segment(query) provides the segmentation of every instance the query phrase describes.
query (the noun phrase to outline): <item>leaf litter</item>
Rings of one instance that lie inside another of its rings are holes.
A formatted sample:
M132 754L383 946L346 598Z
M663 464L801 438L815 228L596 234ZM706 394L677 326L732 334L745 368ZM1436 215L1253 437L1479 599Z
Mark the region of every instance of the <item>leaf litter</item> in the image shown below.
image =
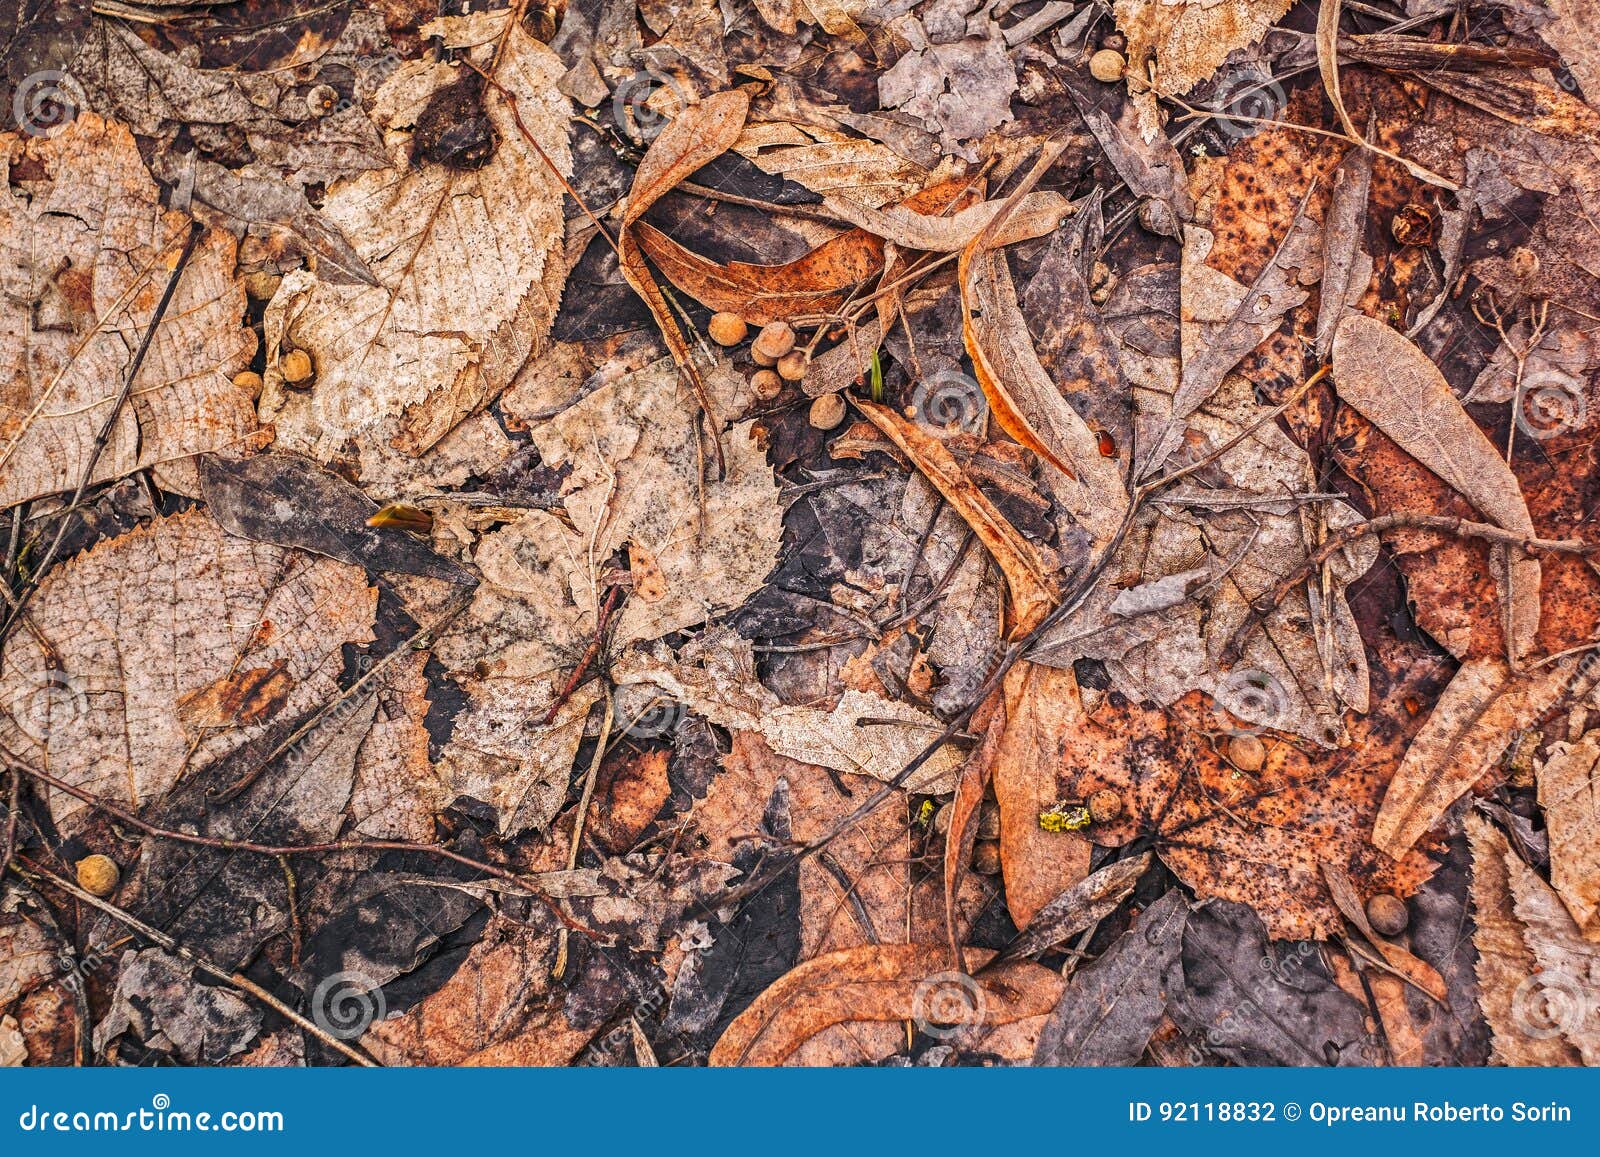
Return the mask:
M244 28L230 11L92 15L42 51L52 86L9 103L0 227L6 350L0 408L0 750L5 772L0 1004L7 1064L1594 1064L1600 577L1590 539L1600 378L1596 67L1578 6L1470 4L1471 24L1325 3L1313 35L1277 0L976 7L936 1L896 6L761 3L731 26L712 5L510 8L435 18L363 5ZM93 983L68 992L50 961L78 951Z

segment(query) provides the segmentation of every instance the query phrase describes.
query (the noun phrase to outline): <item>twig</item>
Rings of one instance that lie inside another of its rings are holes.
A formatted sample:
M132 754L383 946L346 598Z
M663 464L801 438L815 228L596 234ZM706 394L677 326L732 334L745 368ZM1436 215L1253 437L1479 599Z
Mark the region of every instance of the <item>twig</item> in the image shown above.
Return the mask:
M612 587L601 605L594 634L571 674L539 722L540 727L548 726L570 699L582 682L585 673L599 653L610 616L613 612L621 592L621 587Z
M291 856L353 852L411 852L441 857L525 889L528 895L543 902L565 923L566 919L548 895L531 884L527 877L506 868L461 854L443 846L392 840L340 840L298 845L277 845L187 833L150 824L131 811L18 760L10 759L13 774L20 773L76 798L93 808L151 837L216 849L278 858ZM592 931L579 924L572 924L573 929L590 936Z
M614 718L614 704L611 694L604 695L605 703L604 714L598 740L586 774L583 788L575 817L566 863L567 871L576 868L587 816L596 786L600 766L607 748L607 743ZM568 942L567 929L565 925L558 931L558 948L552 975L559 980L565 975L568 962Z
M376 1061L344 1041L340 1040L243 975L223 968L183 945L169 935L145 923L123 909L90 893L49 870L28 862L28 868L16 868L24 877L36 883L47 882L120 922L130 929L222 983L233 986L252 996L327 1045L362 1067L381 1067Z
M1589 554L1600 550L1600 546L1573 539L1554 540L1529 537L1497 526L1454 517L1405 512L1398 512L1349 525L1332 534L1302 565L1282 578L1271 590L1253 602L1250 613L1234 632L1221 654L1221 665L1228 666L1238 661L1247 640L1289 593L1315 573L1334 555L1355 541L1369 534L1380 534L1392 529L1407 528L1481 539L1526 550L1573 554Z

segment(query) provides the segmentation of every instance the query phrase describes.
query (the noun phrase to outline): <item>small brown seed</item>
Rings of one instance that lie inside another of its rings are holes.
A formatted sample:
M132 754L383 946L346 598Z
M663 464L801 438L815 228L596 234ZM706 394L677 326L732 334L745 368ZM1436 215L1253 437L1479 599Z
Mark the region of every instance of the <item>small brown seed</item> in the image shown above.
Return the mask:
M809 421L811 426L820 430L833 430L843 422L846 411L846 403L838 393L829 393L818 397L813 402L809 411Z
M947 833L953 816L954 809L952 804L948 803L939 807L932 819L932 829L936 834L943 835Z
M724 311L713 314L708 325L708 331L713 341L722 346L729 347L736 345L744 340L748 332L748 327L743 318L733 312Z
M1089 64L1090 73L1097 80L1107 83L1115 83L1123 78L1126 68L1126 61L1120 52L1107 48L1102 48L1091 56Z
M252 371L246 370L236 374L232 380L234 386L239 389L248 393L253 400L258 399L263 388L263 381L260 375Z
M1526 247L1518 247L1511 252L1509 259L1510 268L1514 277L1522 281L1527 281L1538 273L1540 266L1539 258L1532 250Z
M990 876L1000 874L1001 867L1000 844L995 841L978 841L973 846L972 867L977 874Z
M763 401L773 401L781 395L783 388L783 381L775 371L768 369L757 370L751 379L751 386L757 398Z
M282 275L270 270L262 269L244 274L243 283L247 294L253 301L268 301L274 295L282 281Z
M284 380L291 385L296 386L309 382L315 371L311 356L305 350L293 349L284 353L280 360L279 368Z
M329 115L339 106L339 96L337 90L326 84L319 84L312 87L307 93L305 100L307 112L311 117L319 118Z
M76 872L78 883L85 891L102 898L112 895L116 890L120 881L120 871L115 861L104 855L92 854L78 861L76 865Z
M1377 893L1367 902L1366 913L1368 921L1374 931L1383 936L1390 937L1397 936L1405 930L1409 922L1409 914L1406 904L1398 897L1389 893Z
M789 352L778 359L776 369L779 376L787 381L799 381L804 377L809 365L809 356L802 350L797 349Z
M752 344L752 352L759 364L771 364L792 350L796 342L796 336L792 327L784 322L773 322L762 328Z
M1259 772L1265 763L1267 752L1264 744L1256 735L1237 735L1228 743L1228 758L1238 769L1250 773Z
M1090 797L1087 804L1091 819L1096 823L1111 823L1121 816L1123 809L1122 795L1110 788L1096 791Z

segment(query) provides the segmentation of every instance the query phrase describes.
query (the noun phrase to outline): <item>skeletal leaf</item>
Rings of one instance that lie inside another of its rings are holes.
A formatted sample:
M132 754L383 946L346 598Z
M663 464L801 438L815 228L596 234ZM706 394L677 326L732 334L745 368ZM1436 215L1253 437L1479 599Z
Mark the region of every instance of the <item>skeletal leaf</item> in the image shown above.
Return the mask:
M1334 376L1339 395L1425 467L1454 488L1489 520L1508 530L1533 538L1535 531L1519 482L1505 461L1466 412L1439 370L1412 342L1380 321L1354 314L1340 323L1333 342ZM1533 648L1540 620L1540 564L1518 546L1495 549L1496 578L1503 590L1508 654L1514 666Z
M1538 772L1538 793L1550 837L1551 883L1587 939L1600 940L1600 731L1591 731L1572 745L1559 745Z
M87 113L48 137L0 133L0 162L10 175L0 207L0 335L0 467L0 507L75 488L88 466L97 434L108 418L190 228L186 215L164 210L131 134L121 125ZM212 230L203 235L181 277L89 483L100 483L152 465L171 471L193 455L240 445L257 429L251 397L231 379L248 366L256 341L243 323L247 299L234 276L235 245L225 232ZM169 479L182 492L193 492L193 468Z
M1484 773L1518 730L1525 727L1559 695L1567 674L1554 666L1523 675L1513 674L1502 660L1487 658L1467 661L1457 672L1406 753L1391 782L1373 825L1373 844L1396 859L1405 854Z
M1051 1011L1063 989L1060 976L1032 962L1014 961L981 971L993 955L985 950L967 949L960 967L954 970L944 947L915 944L883 944L835 951L805 962L772 985L729 1025L711 1054L711 1065L777 1066L822 1029L847 1022L917 1020L996 1027Z

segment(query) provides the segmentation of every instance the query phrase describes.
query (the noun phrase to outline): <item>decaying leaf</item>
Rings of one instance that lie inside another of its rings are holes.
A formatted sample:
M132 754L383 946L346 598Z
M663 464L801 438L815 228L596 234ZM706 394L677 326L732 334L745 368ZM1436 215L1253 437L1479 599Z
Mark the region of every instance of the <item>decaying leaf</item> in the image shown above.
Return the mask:
M1591 940L1600 940L1600 732L1591 731L1571 745L1558 745L1538 773L1538 792L1550 837L1551 861L1551 883L1584 935Z
M0 506L74 489L87 471L98 431L106 423L190 229L187 216L161 208L158 189L145 170L131 133L121 125L87 113L49 137L0 134L0 148L8 177L0 218L0 275L7 289L0 296L0 380ZM243 324L246 295L233 276L234 242L223 232L207 231L188 261L89 482L103 482L145 467L160 467L176 489L194 493L191 458L199 453L241 447L257 428L249 394L232 381L249 363L256 341Z
M276 718L304 715L333 698L344 663L342 646L370 642L376 596L360 570L331 560L229 536L201 512L167 518L103 544L48 575L32 608L42 635L55 643L62 666L56 669L27 632L12 641L0 687L0 744L73 785L138 809L163 797L187 767L204 768L258 735ZM275 671L271 701L240 715L212 720L192 734L185 730L185 702L245 670ZM65 793L49 794L57 824L76 822L86 805Z
M563 70L557 56L518 27L510 32L491 87L480 95L495 145L482 166L462 168L417 156L425 127L445 115L473 74L447 64L420 61L403 63L375 96L390 165L332 185L320 208L323 216L349 239L380 284L372 286L331 283L301 269L286 276L268 308L266 385L259 411L275 425L279 444L326 461L351 440L372 432L406 454L419 455L507 386L529 358L542 349L561 296L567 268L561 256L561 177L571 172L566 99L554 87ZM283 358L294 349L309 354L317 377L309 393L291 389L282 372ZM460 43L469 26L453 16L429 26L448 43Z
M952 970L943 949L932 945L896 944L847 949L813 958L792 971L767 990L730 1025L710 1055L712 1065L781 1065L805 1040L832 1025L855 1021L922 1020L928 1022L1000 1026L1051 1011L1063 988L1059 975L1032 962L1014 961L986 968L991 953L968 949L960 969Z

